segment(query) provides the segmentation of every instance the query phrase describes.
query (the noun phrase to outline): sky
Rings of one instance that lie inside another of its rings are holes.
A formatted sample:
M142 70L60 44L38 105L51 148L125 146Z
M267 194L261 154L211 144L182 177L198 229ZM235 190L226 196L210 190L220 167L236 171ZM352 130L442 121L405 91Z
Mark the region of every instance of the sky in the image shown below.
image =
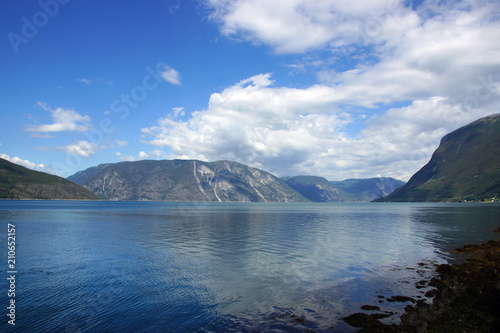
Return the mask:
M428 161L444 135L481 117L500 112L500 4L498 0L429 1L389 0L168 0L149 1L113 0L46 0L32 1L2 0L0 6L0 157L33 169L66 177L97 164L148 159L196 159L205 161L232 160L270 172L277 176L314 175L333 180L352 178L391 177L406 181Z

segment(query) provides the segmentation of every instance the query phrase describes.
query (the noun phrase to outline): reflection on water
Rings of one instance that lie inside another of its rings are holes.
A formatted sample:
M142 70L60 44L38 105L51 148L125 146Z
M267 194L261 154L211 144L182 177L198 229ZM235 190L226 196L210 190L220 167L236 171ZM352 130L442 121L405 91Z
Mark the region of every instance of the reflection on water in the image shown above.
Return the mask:
M500 205L420 204L291 204L96 202L24 202L0 201L1 238L6 239L7 222L17 226L18 290L16 297L18 313L17 328L24 332L37 331L85 332L106 331L138 332L245 331L300 331L305 328L337 332L352 331L339 317L358 311L361 305L378 303L377 295L404 295L416 297L427 291L415 289L414 284L432 273L432 263L443 263L450 259L446 251L464 244L496 237L490 231L499 225ZM406 304L380 304L382 311L400 312ZM9 301L2 293L2 305Z

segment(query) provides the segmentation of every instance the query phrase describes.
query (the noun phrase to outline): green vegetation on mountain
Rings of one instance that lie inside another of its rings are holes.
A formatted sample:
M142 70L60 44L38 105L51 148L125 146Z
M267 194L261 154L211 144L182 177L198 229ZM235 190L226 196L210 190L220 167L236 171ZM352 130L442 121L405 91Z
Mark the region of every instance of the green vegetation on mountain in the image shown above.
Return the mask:
M454 131L443 137L439 146L432 156L431 160L410 179L407 184L380 201L484 201L498 200L500 193L500 114L495 114L478 120Z
M189 201L227 201L268 202L299 202L308 200L291 188L282 180L267 172L238 163L228 161L206 162L191 160L165 160L161 161L145 160L146 161L126 162L110 164L88 169L68 178L79 183L92 191L102 199L113 200Z
M19 165L10 162L0 158L0 199L45 199L76 200L99 200L91 191L60 177L41 172L31 170Z

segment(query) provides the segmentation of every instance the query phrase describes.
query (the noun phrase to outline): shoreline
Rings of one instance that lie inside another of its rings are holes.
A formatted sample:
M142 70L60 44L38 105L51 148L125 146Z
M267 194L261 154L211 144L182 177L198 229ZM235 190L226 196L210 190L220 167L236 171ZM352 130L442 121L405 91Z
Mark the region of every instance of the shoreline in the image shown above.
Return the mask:
M384 313L373 313L378 310L378 306L366 305L361 308L366 312L357 312L341 319L345 322L359 330L355 332L497 332L500 325L500 240L490 240L481 244L473 244L465 245L450 252L454 254L466 255L466 259L450 264L441 264L436 267L436 276L425 283L433 288L426 293L426 297L433 298L430 303L423 300L417 300L411 305L406 306L404 312L400 317L401 323L388 325L379 320L390 316ZM500 228L493 231L500 234Z

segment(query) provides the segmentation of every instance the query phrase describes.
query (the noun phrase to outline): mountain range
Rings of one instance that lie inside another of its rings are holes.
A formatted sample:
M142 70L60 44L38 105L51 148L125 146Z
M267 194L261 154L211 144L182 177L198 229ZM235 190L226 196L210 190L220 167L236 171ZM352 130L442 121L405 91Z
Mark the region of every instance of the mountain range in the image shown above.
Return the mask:
M28 169L24 167L0 158L0 199L46 199L77 200L100 200L92 192L70 181L60 177Z
M398 188L406 184L398 179L384 177L365 179L349 179L341 181L329 181L323 177L311 176L297 176L293 177L288 177L284 178L287 184L312 202L368 202L388 195Z
M407 184L380 201L487 201L498 200L500 193L500 114L495 114L477 120L450 133L443 137L439 146L433 154L429 162L410 178Z
M348 193L333 184L323 177L313 176L297 176L293 177L288 177L284 178L285 182L292 188L311 201L316 202L342 202L353 201L353 197Z
M359 179L348 179L341 181L332 181L331 183L351 195L354 201L359 202L365 202L372 201L379 198L384 197L389 195L402 186L405 185L405 182L389 177L377 177L379 178Z
M311 176L300 176L279 178L267 172L235 162L227 161L206 162L194 160L167 160L157 161L149 160L103 164L78 172L66 179L24 168L0 158L0 198L9 199L80 199L176 201L238 201L261 202L344 202L383 201L471 201L498 200L500 189L500 113L479 119L444 136L429 162L405 183L392 178L350 179L342 181L329 181L323 177Z
M207 201L288 202L299 202L308 200L291 188L282 180L267 172L235 162L227 161L205 162L194 160L145 160L132 162L124 162L102 165L82 171L67 179L84 186L103 199L108 200L138 200L167 201Z
M103 164L77 173L67 179L87 188L104 200L141 200L164 201L239 201L262 202L339 202L370 201L392 191L405 183L393 179L387 178L365 180L361 179L333 183L321 177L311 176L298 176L281 179L267 172L235 162L227 161L205 162L194 160L165 160L161 161L146 160L131 162L123 162L112 164Z

